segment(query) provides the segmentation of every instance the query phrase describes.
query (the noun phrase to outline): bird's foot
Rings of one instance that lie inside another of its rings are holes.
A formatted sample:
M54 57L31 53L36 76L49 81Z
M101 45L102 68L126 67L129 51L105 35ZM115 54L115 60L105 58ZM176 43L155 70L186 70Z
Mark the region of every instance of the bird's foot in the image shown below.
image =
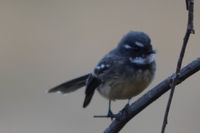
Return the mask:
M107 114L108 115L96 115L93 117L98 118L110 118L112 121L115 117L116 119L116 114L113 114L113 113L110 109Z

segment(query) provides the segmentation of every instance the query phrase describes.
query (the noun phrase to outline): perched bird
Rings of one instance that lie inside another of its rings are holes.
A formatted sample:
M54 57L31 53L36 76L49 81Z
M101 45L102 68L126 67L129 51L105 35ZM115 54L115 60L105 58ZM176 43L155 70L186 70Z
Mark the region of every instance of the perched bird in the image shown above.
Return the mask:
M57 92L66 93L72 92L84 86L86 86L85 94L85 98L83 104L83 108L87 107L91 100L96 89L104 97L109 100L109 108L108 113L105 117L113 117L114 115L111 110L111 100L124 99L128 99L128 100L142 92L150 83L154 77L156 68L155 57L154 59L155 52L152 47L150 37L144 32L131 31L124 35L118 45L103 57L91 73L82 76L66 82L56 87L49 90L49 93Z

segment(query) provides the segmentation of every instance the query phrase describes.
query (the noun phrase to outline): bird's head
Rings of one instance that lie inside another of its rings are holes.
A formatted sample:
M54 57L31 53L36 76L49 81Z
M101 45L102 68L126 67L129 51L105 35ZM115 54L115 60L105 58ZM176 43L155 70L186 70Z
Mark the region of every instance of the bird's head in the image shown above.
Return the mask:
M120 52L120 54L128 57L131 63L140 64L149 64L153 62L154 60L154 56L155 52L152 47L151 42L151 40L149 36L143 32L130 31L125 35L123 37L119 43L117 48Z

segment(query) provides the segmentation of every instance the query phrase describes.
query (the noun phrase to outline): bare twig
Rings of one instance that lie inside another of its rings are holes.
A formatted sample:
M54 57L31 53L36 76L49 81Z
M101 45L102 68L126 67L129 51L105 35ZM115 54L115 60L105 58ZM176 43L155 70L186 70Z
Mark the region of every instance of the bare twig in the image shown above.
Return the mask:
M171 88L170 83L171 85L171 79L173 79L176 74L174 74L169 77L161 82L159 84L149 91L142 96L136 101L129 106L124 107L117 115L116 119L114 119L107 129L103 132L106 133L116 133L120 131L129 120L130 120L145 108L150 104L153 102L166 92ZM180 70L179 75L176 81L177 81L175 85L179 84L189 77L195 73L200 70L200 58L198 58Z
M176 71L173 75L163 81L155 87L140 98L130 106L127 106L122 109L117 115L117 117L104 132L105 133L115 133L120 131L126 123L141 111L147 106L154 101L163 94L170 89L172 89L171 90L168 102L166 109L162 128L161 133L164 133L167 124L169 111L173 96L176 85L180 83L190 76L196 72L200 70L200 58L199 58L188 65L182 69L181 69L184 56L188 41L191 33L194 33L193 22L193 18L194 0L186 0L186 8L188 11L188 21L187 28L183 42L182 48L179 57L177 64Z
M180 53L176 69L175 76L171 81L172 81L171 84L171 90L168 101L165 113L162 127L161 132L162 133L166 132L165 131L166 126L168 121L168 117L171 104L173 97L173 96L175 89L177 83L176 83L179 77L180 70L182 65L182 63L184 56L187 44L188 44L188 41L191 33L194 33L193 24L193 11L194 5L193 0L186 0L186 8L188 11L188 21L187 28L183 42L182 48Z

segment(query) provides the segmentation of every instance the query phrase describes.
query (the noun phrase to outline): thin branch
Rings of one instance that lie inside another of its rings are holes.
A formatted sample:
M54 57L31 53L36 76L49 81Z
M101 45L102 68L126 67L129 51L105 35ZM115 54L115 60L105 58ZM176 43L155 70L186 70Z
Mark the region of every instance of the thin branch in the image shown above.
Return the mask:
M173 79L174 78L176 74L174 74L169 77L161 82L156 86L152 89L146 93L136 101L129 106L124 107L117 115L116 119L114 119L107 129L103 132L106 133L116 133L120 131L125 125L125 124L140 112L150 104L153 102L166 92L171 88L171 79ZM175 85L179 84L189 77L195 73L200 70L200 56L199 58L193 61L189 64L183 68L182 68L176 81L177 81Z
M186 8L188 11L188 21L187 28L183 42L182 48L179 57L177 64L176 71L173 75L163 81L151 90L145 94L135 102L132 105L124 107L117 115L116 119L112 121L112 122L108 128L103 132L106 133L115 133L120 131L128 121L138 114L141 111L151 103L161 96L163 94L170 89L172 89L171 90L164 118L161 132L164 133L167 123L168 116L174 92L176 85L180 83L190 76L196 72L200 70L200 58L199 58L188 65L182 69L181 69L184 56L188 41L191 33L194 33L193 22L193 18L194 0L185 0L186 4Z
M182 48L180 53L176 69L175 77L172 79L171 86L171 90L168 101L165 113L162 127L161 132L162 133L166 132L165 131L168 120L169 111L171 106L171 104L173 97L176 85L177 80L178 80L181 67L185 52L188 42L189 38L191 33L194 33L193 24L193 11L194 5L193 0L186 0L186 8L188 11L188 21L187 28L183 42Z

